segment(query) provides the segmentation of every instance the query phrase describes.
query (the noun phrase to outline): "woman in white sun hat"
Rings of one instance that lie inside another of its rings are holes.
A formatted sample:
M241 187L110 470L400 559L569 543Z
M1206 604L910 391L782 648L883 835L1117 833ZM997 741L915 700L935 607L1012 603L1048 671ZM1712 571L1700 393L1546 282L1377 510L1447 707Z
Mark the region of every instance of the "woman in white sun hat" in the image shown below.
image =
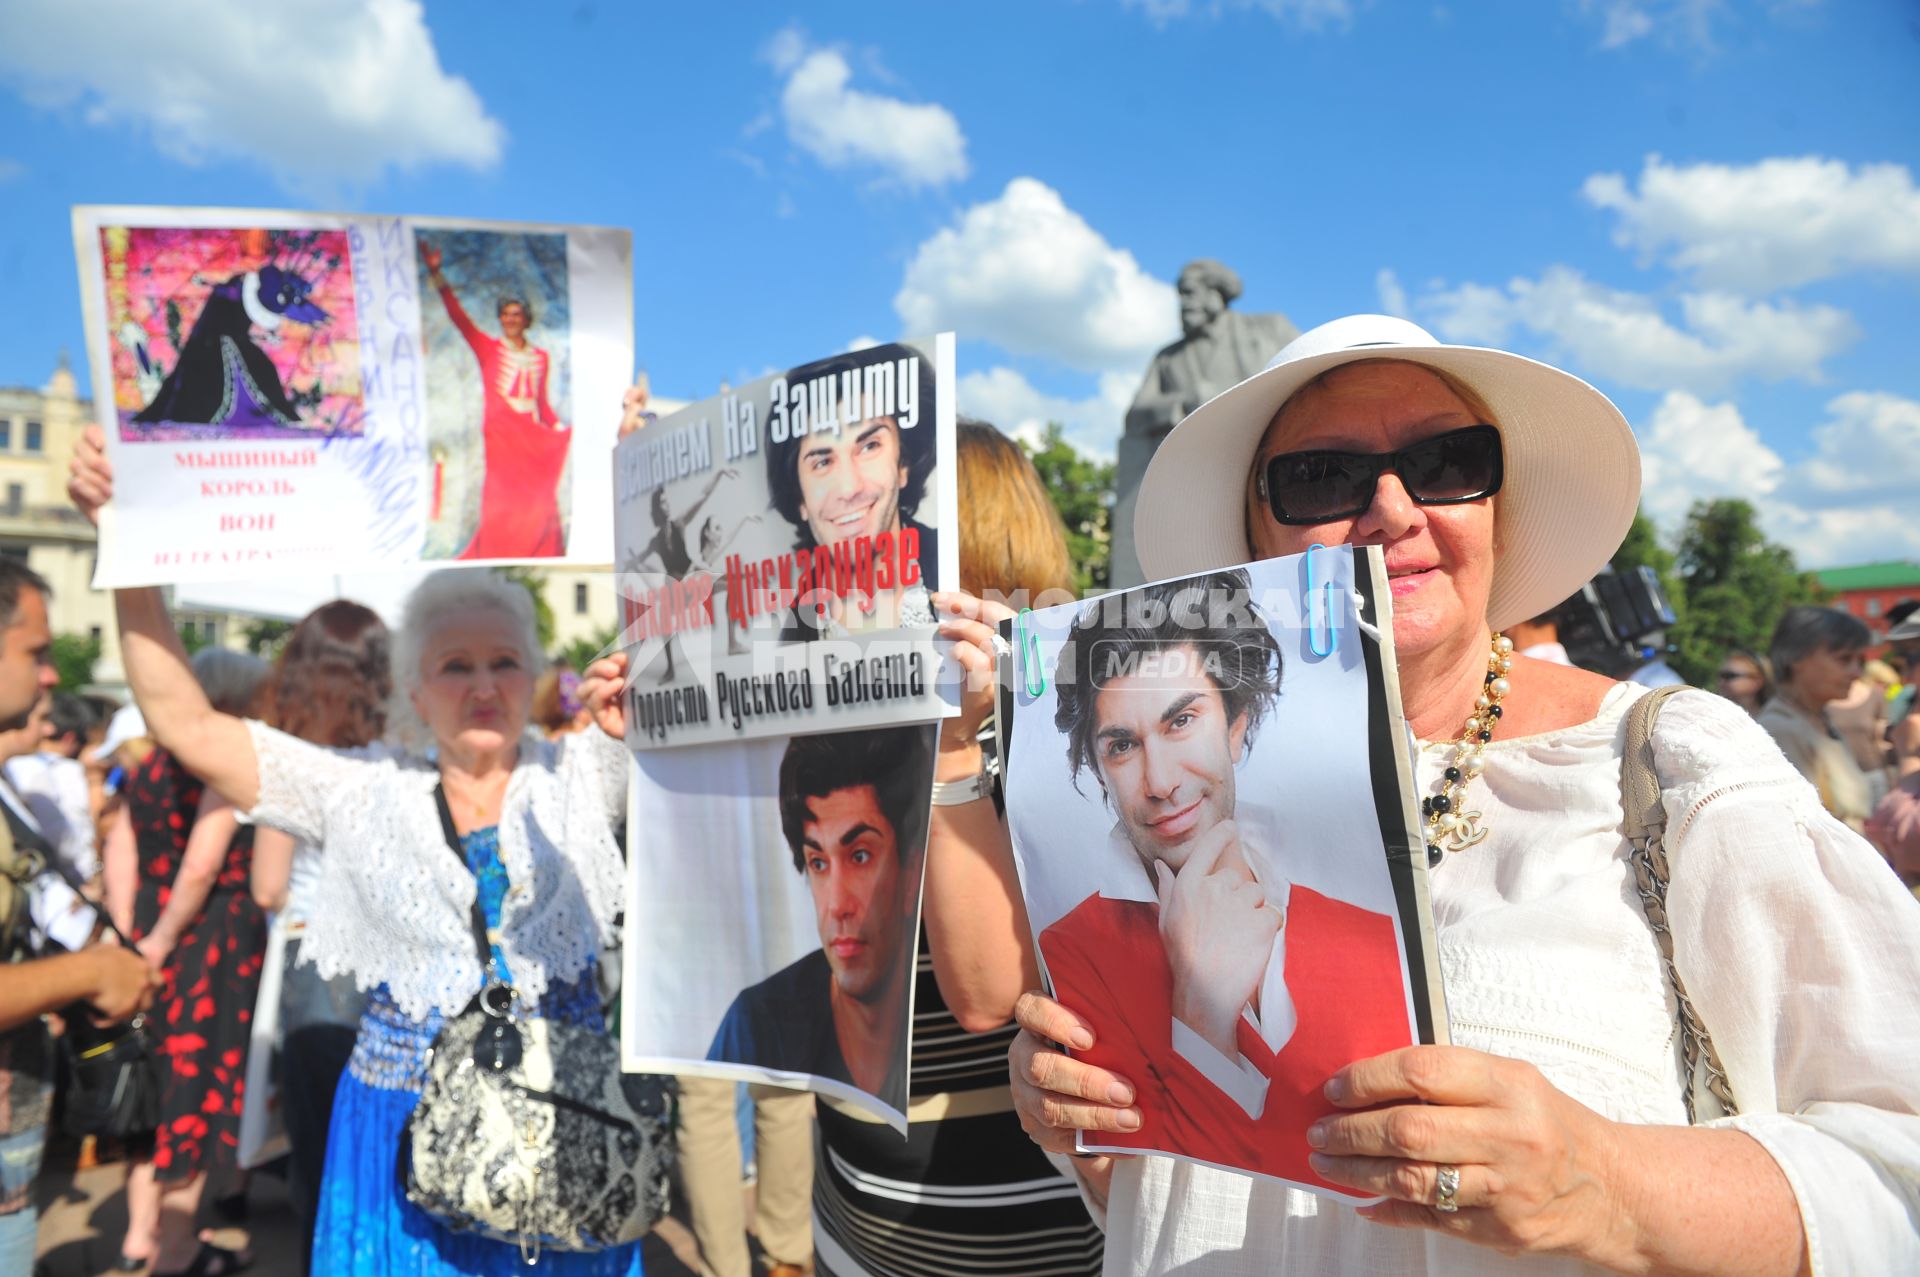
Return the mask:
M1649 925L1624 827L1620 782L1626 711L1647 690L1512 654L1497 632L1570 596L1611 557L1637 509L1641 467L1629 425L1605 396L1569 374L1505 352L1444 345L1404 320L1355 315L1302 334L1262 372L1200 407L1169 436L1142 482L1134 534L1149 577L1175 576L1303 550L1312 542L1382 545L1391 579L1401 687L1420 749L1417 782L1430 801L1431 890L1452 1042L1354 1062L1327 1081L1328 1116L1309 1133L1319 1174L1386 1201L1363 1210L1267 1182L1158 1157L1077 1160L1088 1199L1106 1211L1108 1274L1659 1272L1764 1274L1920 1272L1920 909L1865 841L1823 812L1817 795L1744 712L1711 694L1685 691L1668 701L1651 734L1670 875L1664 937ZM1088 1029L1068 1008L1028 993L1010 1062L1023 1125L1048 1150L1071 1152L1074 1130L1138 1126L1127 1083L1053 1049Z

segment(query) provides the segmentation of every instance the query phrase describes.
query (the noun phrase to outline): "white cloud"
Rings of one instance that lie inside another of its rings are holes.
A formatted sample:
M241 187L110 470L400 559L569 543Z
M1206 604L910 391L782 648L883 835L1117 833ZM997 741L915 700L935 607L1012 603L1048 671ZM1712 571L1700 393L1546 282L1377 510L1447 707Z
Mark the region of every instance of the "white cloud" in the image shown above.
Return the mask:
M1715 164L1669 165L1656 155L1646 158L1637 189L1620 173L1594 174L1581 188L1590 204L1619 214L1615 243L1638 251L1643 261L1659 258L1703 287L1730 289L1756 295L1856 271L1920 272L1920 194L1907 167L1891 163L1861 165L1857 170L1842 161L1815 156L1771 158L1746 166Z
M1157 349L1179 336L1177 297L1172 285L1145 272L1130 252L1112 245L1064 203L1059 194L1034 178L1022 177L1012 180L998 198L973 206L921 244L910 261L893 304L907 332L927 332L951 328L995 344L1010 353L1042 356L1084 371L1130 371L1136 376Z
M1681 390L1665 396L1640 434L1643 463L1643 505L1667 533L1674 533L1694 500L1736 496L1754 502L1769 537L1790 547L1804 567L1920 555L1920 523L1909 515L1915 490L1920 490L1920 402L1879 392L1853 392L1836 397L1826 405L1826 419L1812 431L1812 453L1791 463L1759 439L1733 403L1709 404Z
M1225 11L1260 11L1287 25L1309 31L1316 31L1335 26L1344 27L1351 21L1354 7L1350 0L1201 0L1200 4L1191 0L1123 0L1124 7L1141 11L1149 20L1158 25L1199 13L1215 18Z
M1516 327L1547 340L1559 355L1585 372L1641 389L1681 389L1713 394L1740 379L1820 381L1823 362L1861 336L1848 313L1832 306L1758 302L1719 292L1684 293L1678 298L1681 324L1672 323L1652 296L1599 286L1572 268L1554 265L1538 279L1515 278L1502 289L1471 283L1430 293L1421 302L1437 329L1450 340L1500 346Z
M1730 402L1709 405L1686 391L1668 392L1639 433L1643 465L1642 505L1661 526L1676 530L1694 500L1734 495L1756 501L1769 495L1778 487L1785 463L1744 420L1737 406Z
M1059 422L1067 439L1079 450L1102 461L1113 461L1125 414L1138 387L1139 376L1116 371L1101 375L1097 394L1081 399L1050 395L1035 388L1022 374L1003 365L960 376L956 403L961 414L992 423L1013 436L1038 444L1048 422Z
M1383 267L1376 273L1376 288L1382 313L1403 318L1410 317L1411 313L1405 289L1392 269Z
M863 334L852 339L844 349L848 352L856 352L873 348L881 344L880 340L870 335Z
M1653 20L1639 0L1606 0L1602 3L1596 3L1592 0L1583 0L1582 8L1589 13L1599 12L1603 24L1601 47L1609 49L1621 47L1649 34L1653 28Z
M914 103L849 87L853 72L844 54L833 48L811 48L799 28L789 27L777 34L763 52L763 58L786 78L780 97L780 114L790 140L830 169L869 168L908 186L940 186L965 177L969 170L965 138L954 114L936 103Z
M261 5L242 0L182 0L162 8L132 0L14 0L0 7L0 76L38 106L78 109L90 124L135 124L164 155L189 164L231 157L264 165L291 192L318 195L342 183L372 182L389 169L409 170L443 162L482 170L498 162L506 136L468 82L443 70L418 0L311 0L299 5Z
M1901 503L1911 512L1920 490L1920 402L1883 392L1852 392L1833 399L1827 406L1828 419L1812 433L1816 451L1791 489L1796 495Z

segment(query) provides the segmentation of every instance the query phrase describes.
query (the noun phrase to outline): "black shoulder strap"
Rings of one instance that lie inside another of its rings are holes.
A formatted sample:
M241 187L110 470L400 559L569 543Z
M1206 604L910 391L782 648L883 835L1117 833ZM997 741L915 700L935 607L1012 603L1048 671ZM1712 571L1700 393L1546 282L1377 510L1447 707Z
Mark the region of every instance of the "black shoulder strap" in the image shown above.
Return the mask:
M476 942L484 979L491 966L492 949L483 907L479 897L478 880L470 917L471 928ZM471 872L463 852L443 784L436 784L435 799L445 841L463 868Z

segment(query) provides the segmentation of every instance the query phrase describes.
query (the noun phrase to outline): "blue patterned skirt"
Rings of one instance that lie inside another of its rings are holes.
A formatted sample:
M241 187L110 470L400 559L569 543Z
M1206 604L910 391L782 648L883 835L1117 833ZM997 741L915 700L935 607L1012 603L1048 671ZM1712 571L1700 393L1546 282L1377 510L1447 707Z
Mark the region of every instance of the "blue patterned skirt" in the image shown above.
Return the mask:
M397 1171L402 1128L420 1099L427 1050L444 1021L437 1012L423 1022L402 1015L383 987L375 991L362 1018L354 1053L335 1097L315 1237L312 1272L332 1277L458 1277L517 1274L527 1270L517 1246L447 1229L406 1199ZM641 1277L640 1243L595 1253L541 1252L537 1270L573 1277ZM541 1012L556 1019L598 1027L601 1019L591 967L580 981L548 990Z

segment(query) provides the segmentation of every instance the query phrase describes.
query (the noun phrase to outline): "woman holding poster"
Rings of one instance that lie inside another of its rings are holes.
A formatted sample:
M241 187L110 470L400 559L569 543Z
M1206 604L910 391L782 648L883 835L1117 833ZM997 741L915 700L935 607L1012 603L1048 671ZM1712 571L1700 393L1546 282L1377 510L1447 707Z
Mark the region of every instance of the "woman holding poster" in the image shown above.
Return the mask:
M482 912L492 942L489 965L515 992L516 1014L603 1031L595 969L620 907L622 859L611 830L624 813L628 762L616 679L590 678L581 691L600 728L548 742L528 730L535 670L543 666L528 593L490 571L446 570L427 578L408 599L392 649L393 692L386 740L357 749L330 749L214 709L191 676L160 590L122 590L117 599L127 677L152 735L189 769L264 824L323 850L316 898L327 903L309 916L301 954L324 978L349 974L370 997L333 1110L312 1261L313 1272L360 1277L508 1274L523 1268L520 1247L454 1229L410 1203L396 1174L407 1120L418 1105L434 1037L481 990L484 973L471 921ZM112 474L97 430L89 429L76 452L69 492L89 518L112 496ZM595 1252L545 1253L545 1268L574 1277L634 1277L642 1271L638 1242ZM513 1192L513 1168L492 1168L488 1191ZM628 1164L604 1168L638 1178L639 1140ZM439 809L442 795L458 847L450 848Z
M466 340L478 362L484 401L483 427L485 460L478 524L471 540L457 557L467 559L558 557L565 555L565 537L555 495L565 467L572 433L560 420L549 400L550 354L526 338L535 316L526 298L502 295L495 304L501 337L495 338L477 327L442 272L442 252L421 239L421 251L430 279L456 329Z
M1647 690L1517 655L1497 631L1567 598L1610 560L1637 510L1640 462L1628 423L1601 393L1568 374L1507 352L1443 345L1406 320L1357 315L1304 333L1263 371L1193 412L1164 442L1142 484L1134 536L1149 577L1174 577L1341 543L1383 547L1406 716L1416 736L1431 895L1452 1045L1389 1050L1328 1071L1321 1114L1300 1135L1313 1173L1350 1194L1382 1199L1362 1208L1281 1183L1159 1157L1087 1158L1073 1164L1107 1216L1107 1273L1232 1277L1271 1272L1480 1273L1515 1253L1514 1273L1650 1272L1765 1274L1920 1271L1920 1088L1910 1045L1920 1038L1920 909L1865 841L1823 811L1818 796L1744 712L1718 697L1683 690L1653 723L1631 710ZM1073 1152L1076 1134L1144 1130L1135 1094L1154 1079L1117 1076L1059 1051L1093 1047L1096 1030L1073 1009L1033 993L1022 999L1011 1063L1023 1125L1046 1149ZM1173 872L1163 898L1215 915L1206 955L1231 962L1240 894ZM1622 765L1649 791L1623 822ZM1623 743L1634 725L1652 732L1630 757Z

